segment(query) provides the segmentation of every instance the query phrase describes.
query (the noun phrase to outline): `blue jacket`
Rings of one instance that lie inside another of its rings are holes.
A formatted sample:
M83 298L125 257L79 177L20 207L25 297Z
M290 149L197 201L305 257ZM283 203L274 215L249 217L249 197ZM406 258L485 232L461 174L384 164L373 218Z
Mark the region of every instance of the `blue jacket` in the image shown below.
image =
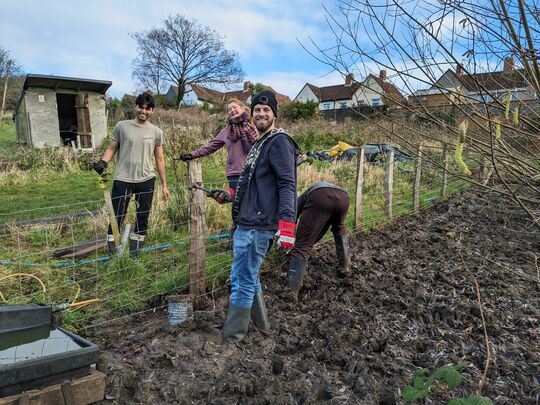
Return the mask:
M239 204L239 212L237 224L240 229L278 230L278 220L283 220L295 222L296 218L296 157L298 148L295 142L286 133L282 132L273 136L261 149L252 178L242 199Z

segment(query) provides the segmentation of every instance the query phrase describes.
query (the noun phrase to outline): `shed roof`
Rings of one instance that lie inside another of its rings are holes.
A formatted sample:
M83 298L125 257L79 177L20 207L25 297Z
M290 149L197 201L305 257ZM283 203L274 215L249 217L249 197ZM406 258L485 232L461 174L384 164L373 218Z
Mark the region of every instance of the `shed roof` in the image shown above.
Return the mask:
M107 91L112 84L112 81L107 81L88 79L68 77L48 75L32 74L27 74L22 89L27 90L32 87L47 88L56 90L58 89L80 91L91 91L103 94Z

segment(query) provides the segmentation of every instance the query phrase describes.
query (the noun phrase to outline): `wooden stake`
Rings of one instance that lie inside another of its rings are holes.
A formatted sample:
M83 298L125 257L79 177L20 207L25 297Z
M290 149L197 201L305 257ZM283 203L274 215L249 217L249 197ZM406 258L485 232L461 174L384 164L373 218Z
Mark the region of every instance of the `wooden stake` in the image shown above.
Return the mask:
M193 307L197 309L201 307L203 295L206 293L205 272L205 214L204 210L205 206L204 195L203 191L190 188L189 209L189 222L190 242L189 261L190 283L189 293L194 295ZM198 183L202 183L202 166L200 160L193 160L188 162L188 184L191 185Z
M443 163L442 183L441 188L441 197L445 197L447 188L448 176L448 145L444 143L443 148L443 157L442 155Z
M363 147L358 148L357 163L357 177L355 195L355 230L360 231L362 230L363 220L363 176L365 156L365 151Z
M393 179L394 157L394 150L391 148L389 152L387 152L386 157L385 185L385 210L388 220L391 220L393 217L393 210L392 212L393 205Z
M422 145L419 145L418 150L415 167L415 178L413 186L413 212L418 213L420 206L420 186L421 176L422 154Z

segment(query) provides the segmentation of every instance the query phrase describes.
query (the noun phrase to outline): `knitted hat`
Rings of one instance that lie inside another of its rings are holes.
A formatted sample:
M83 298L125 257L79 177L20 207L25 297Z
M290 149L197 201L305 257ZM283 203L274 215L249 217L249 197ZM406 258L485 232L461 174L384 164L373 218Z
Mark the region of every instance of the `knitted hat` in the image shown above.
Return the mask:
M277 117L278 102L274 93L268 90L262 90L254 96L251 102L251 115L253 115L253 111L254 107L258 104L268 105L273 111L275 117Z

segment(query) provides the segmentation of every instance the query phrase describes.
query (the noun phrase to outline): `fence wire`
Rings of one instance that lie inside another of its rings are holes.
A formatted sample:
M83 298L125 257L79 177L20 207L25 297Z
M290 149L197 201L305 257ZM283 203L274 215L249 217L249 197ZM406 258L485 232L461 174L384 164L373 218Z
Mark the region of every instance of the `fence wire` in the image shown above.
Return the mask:
M161 202L161 189L157 188L154 197L145 244L137 259L129 258L129 246L125 247L123 255L109 257L105 244L109 215L103 200L91 200L78 203L20 210L0 216L0 265L0 301L10 304L36 302L51 304L78 303L96 299L100 301L75 307L65 313L65 323L74 328L89 328L161 308L166 295L184 293L201 280L190 279L189 262L204 264L207 289L202 294L212 303L215 297L229 288L229 275L232 256L230 239L231 225L230 205L219 205L209 197L205 199L204 233L200 235L190 233L190 191L185 183L169 187L171 198L168 204ZM413 185L416 181L420 184L419 197L420 210L425 209L442 198L443 166L441 149L427 147L423 152L420 172L415 170L415 161L364 165L364 181L362 185L362 224L355 223L357 165L355 161L331 165L317 164L300 166L298 170L299 193L316 181L330 181L348 189L351 203L346 222L351 233L356 233L382 226L388 221L388 188L385 182L387 170L393 168L392 211L394 217L412 212L413 206ZM194 261L194 251L190 250L190 238L204 238L206 255ZM456 177L448 177L447 196L463 187L463 181ZM128 208L124 224L134 224L136 204L132 202ZM203 184L207 188L225 188L226 181ZM286 271L287 258L284 256L275 258ZM48 217L47 213L61 211L67 215ZM10 217L25 218L16 222L7 222ZM95 210L80 211L79 207L95 207ZM328 235L319 246L332 242ZM265 266L261 275L265 278Z

